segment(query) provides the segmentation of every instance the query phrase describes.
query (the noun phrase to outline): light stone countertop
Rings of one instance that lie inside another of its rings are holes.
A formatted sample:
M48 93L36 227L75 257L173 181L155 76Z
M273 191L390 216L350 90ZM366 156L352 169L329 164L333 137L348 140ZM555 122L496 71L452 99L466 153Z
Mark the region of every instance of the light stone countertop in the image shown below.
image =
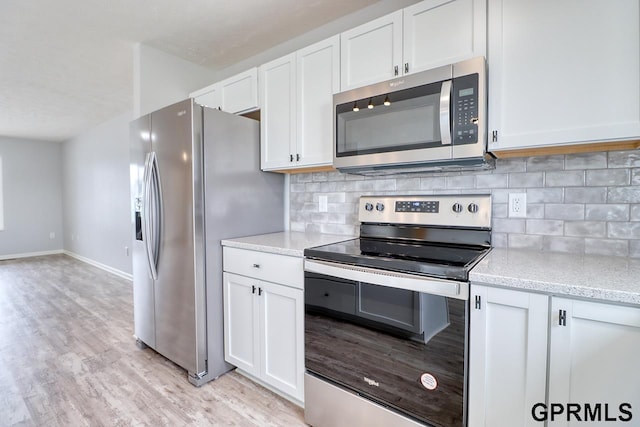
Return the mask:
M525 290L536 291L557 295L580 297L640 305L640 259L592 255L582 255L551 252L540 252L528 250L495 248L471 270L469 278L472 283L481 283Z
M355 236L326 234L285 231L283 232L274 233L230 239L226 239L221 241L222 246L232 247L298 257L303 257L304 249L322 245L334 243L355 238Z

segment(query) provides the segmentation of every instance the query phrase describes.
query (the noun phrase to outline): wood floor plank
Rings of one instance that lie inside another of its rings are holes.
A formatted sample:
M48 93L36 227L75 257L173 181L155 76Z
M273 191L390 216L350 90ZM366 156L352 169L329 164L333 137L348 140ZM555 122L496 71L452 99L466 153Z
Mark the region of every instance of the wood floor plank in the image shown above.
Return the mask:
M23 259L0 261L0 417L0 427L35 426L249 426L304 426L303 410L239 374L232 372L199 388L192 386L187 380L186 371L149 349L141 350L134 344L133 331L132 283L63 254Z

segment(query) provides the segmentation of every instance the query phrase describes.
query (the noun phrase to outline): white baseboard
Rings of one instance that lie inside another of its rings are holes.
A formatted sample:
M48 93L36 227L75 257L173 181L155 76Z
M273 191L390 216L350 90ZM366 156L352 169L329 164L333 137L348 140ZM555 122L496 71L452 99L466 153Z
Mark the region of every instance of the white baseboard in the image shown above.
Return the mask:
M23 258L27 258L31 257L61 254L65 252L61 249L56 250L48 251L35 252L15 254L0 255L0 260L5 260Z
M88 258L82 256L72 252L64 250L66 251L60 251L65 254L81 261L106 271L133 282L133 278L132 274L126 273L122 271Z

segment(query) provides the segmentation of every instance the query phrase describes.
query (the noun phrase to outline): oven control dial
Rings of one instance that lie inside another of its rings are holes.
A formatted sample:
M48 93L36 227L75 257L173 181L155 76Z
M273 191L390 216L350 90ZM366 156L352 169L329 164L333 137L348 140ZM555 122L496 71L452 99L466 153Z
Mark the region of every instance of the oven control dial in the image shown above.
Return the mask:
M468 211L471 213L477 213L479 209L478 205L475 203L470 203L468 206Z
M373 204L371 203L366 203L365 206L365 210L368 211L372 211L373 209Z
M384 209L384 204L380 203L377 203L376 206L376 210L382 212Z
M456 213L461 213L463 209L463 207L460 203L456 203L452 206L452 210Z

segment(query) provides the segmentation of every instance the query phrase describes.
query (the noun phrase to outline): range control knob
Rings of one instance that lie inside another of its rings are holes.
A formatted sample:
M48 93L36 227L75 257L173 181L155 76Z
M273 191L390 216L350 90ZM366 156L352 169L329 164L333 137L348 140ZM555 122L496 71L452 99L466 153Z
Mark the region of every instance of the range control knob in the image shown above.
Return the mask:
M456 203L452 206L452 210L456 213L458 213L462 212L463 208L463 207L460 203Z
M373 209L373 204L371 203L366 203L365 205L365 209L368 211L372 211Z
M468 211L471 213L477 213L479 209L478 205L475 203L470 203L468 206Z
M384 209L384 204L380 203L377 203L376 206L376 210L380 211L381 213Z

